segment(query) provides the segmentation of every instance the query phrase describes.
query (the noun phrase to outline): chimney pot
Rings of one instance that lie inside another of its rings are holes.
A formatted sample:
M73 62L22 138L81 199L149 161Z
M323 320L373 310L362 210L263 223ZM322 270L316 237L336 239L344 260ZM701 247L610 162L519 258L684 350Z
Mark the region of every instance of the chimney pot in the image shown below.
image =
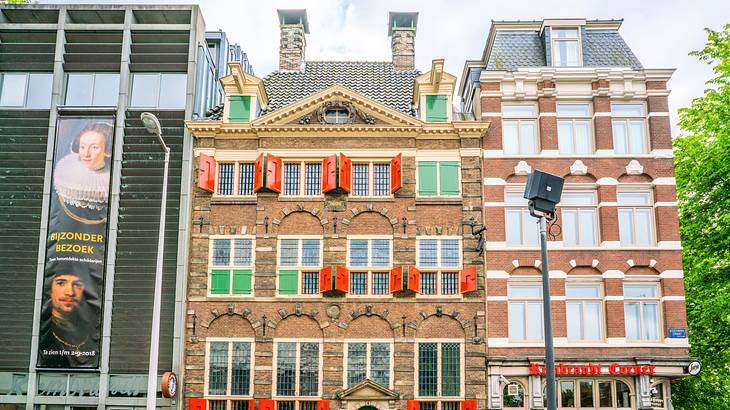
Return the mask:
M389 12L388 34L391 38L392 61L395 69L399 71L407 71L415 69L415 40L418 16L418 12Z
M280 31L281 35L280 39L279 70L284 71L301 71L304 62L306 43L306 34L309 34L309 28L306 9L298 9L296 10L277 10L280 26Z

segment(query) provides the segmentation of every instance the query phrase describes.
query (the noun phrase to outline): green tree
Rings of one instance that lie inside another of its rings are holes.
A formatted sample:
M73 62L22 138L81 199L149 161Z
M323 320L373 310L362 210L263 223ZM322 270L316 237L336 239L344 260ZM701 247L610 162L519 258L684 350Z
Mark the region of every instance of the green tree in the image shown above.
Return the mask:
M700 376L686 378L673 384L673 401L676 409L687 410L730 409L730 23L719 31L707 29L708 41L704 49L690 53L713 67L715 77L708 81L703 96L694 99L691 106L680 110L680 126L684 134L674 141L681 238L684 247L683 258L691 355L701 360L703 367Z

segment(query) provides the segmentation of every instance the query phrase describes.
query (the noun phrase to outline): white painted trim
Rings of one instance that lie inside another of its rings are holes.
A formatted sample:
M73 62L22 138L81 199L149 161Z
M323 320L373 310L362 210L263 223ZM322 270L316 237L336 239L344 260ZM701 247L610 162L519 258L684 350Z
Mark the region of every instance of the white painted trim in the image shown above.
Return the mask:
M684 278L684 274L683 270L666 270L662 272L661 272L659 276L663 279L682 279Z
M487 296L486 299L488 302L491 301L501 301L505 302L509 301L508 296Z
M663 302L666 301L686 301L685 296L681 295L683 296L664 296L659 299Z
M497 270L487 270L485 273L485 277L488 279L506 279L510 277L509 273L507 271Z
M502 202L498 202L494 201L494 202L487 201L482 204L485 207L504 207L506 203Z
M595 112L593 115L594 119L596 117L611 117L611 112Z
M614 178L610 177L602 177L596 181L596 184L600 186L605 186L618 185L618 180Z
M460 152L461 157L481 157L482 155L482 149L480 148L462 148L461 147Z
M601 274L602 278L607 279L619 279L624 278L625 275L624 272L617 270L607 270Z
M502 117L502 113L500 112L482 112L481 116L484 117Z
M548 249L553 250L561 250L580 251L584 250L597 251L620 250L640 251L665 250L683 250L679 241L667 241L659 242L657 246L621 246L620 241L603 241L600 246L565 246L562 241L548 241ZM485 250L490 251L540 251L540 246L520 246L508 245L506 241L485 241Z
M654 207L676 207L678 206L678 202L675 201L671 202L665 202L659 201L654 203Z
M673 177L657 177L659 178L656 178L651 182L655 185L676 185L676 179Z
M624 296L612 295L607 295L609 296L605 296L605 300L608 301L624 301Z
M646 347L663 348L690 347L687 339L664 339L664 341L650 342L629 342L623 337L616 338L606 338L605 341L592 342L578 341L568 341L567 338L555 338L555 347L572 348L609 348L613 347L632 348ZM487 338L487 347L521 348L526 347L544 347L544 341L531 342L511 341L507 338Z
M647 116L650 118L653 117L669 117L671 113L667 112L649 112Z
M556 117L558 113L554 112L540 112L537 117L538 119L542 117Z
M506 185L506 181L504 179L500 178L493 178L485 177L483 180L483 185L498 185L496 186Z
M658 248L662 249L677 250L682 250L683 248L680 241L659 241L657 244Z

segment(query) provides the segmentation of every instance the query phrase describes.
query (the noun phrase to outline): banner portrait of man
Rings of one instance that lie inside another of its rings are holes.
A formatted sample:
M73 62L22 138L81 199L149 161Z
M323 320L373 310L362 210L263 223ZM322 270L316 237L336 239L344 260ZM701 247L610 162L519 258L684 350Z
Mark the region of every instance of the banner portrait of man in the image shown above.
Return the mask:
M62 117L58 119L55 145L51 201L49 216L38 356L38 368L98 368L100 352L102 295L105 265L108 205L113 146L114 117Z

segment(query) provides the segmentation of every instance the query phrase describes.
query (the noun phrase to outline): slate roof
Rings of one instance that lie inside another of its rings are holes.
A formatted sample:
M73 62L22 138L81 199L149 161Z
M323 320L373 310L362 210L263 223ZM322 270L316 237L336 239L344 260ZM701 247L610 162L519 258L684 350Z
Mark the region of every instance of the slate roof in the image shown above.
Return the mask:
M499 70L514 71L521 67L541 67L549 65L546 58L545 40L537 30L496 30L494 39L487 63L486 70ZM586 30L582 31L583 39L583 67L630 67L636 69L641 69L642 65L616 30Z

